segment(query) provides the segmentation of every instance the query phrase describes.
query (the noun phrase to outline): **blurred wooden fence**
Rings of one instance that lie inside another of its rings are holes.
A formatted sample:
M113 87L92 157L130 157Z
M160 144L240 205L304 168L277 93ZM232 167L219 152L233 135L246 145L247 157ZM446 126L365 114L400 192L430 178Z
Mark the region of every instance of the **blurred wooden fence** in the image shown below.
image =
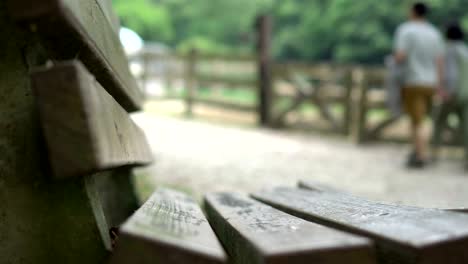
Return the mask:
M253 56L221 56L201 54L194 52L184 56L164 54L153 54L144 52L132 57L130 61L137 62L141 65L140 81L150 99L166 99L177 98L185 100L187 114L191 116L195 105L204 105L237 111L256 113L260 107L258 93L257 58ZM313 112L317 112L324 125L320 128L347 135L350 131L352 120L352 92L355 87L351 76L353 68L348 66L312 65L296 63L272 63L273 78L272 115L271 125L275 127L281 127L294 125L295 116L301 115L304 110L301 106L309 105ZM159 95L152 94L148 88L154 79L158 79L162 87ZM228 96L233 94L238 96Z
M401 117L393 117L387 109L385 83L385 72L383 68L367 68L354 65L310 64L292 62L288 63L273 62L271 67L273 83L271 101L271 127L296 127L307 128L350 136L357 142L362 143L384 140L398 142L407 141L409 136ZM193 52L187 55L159 54L144 51L130 59L141 66L138 78L150 99L177 99L185 101L187 115L196 114L195 108L198 104L224 110L238 111L259 116L260 107L257 57L247 55L223 56ZM150 91L151 84L156 78L160 84L160 93L156 95ZM400 127L399 133L385 133L395 127Z

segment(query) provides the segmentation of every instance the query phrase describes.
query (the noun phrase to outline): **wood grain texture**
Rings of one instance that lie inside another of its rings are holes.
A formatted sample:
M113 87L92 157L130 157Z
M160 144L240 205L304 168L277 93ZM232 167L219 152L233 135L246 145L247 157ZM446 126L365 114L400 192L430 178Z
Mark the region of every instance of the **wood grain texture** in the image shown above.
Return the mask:
M335 192L343 194L350 194L350 193L343 191L325 184L319 182L308 180L302 180L298 182L298 187L306 190L318 191ZM444 210L453 212L468 213L468 209L466 208L448 208L450 209L444 208L434 208L437 209Z
M367 239L348 234L305 221L296 217L284 213L240 194L226 193L218 193L205 196L205 205L210 222L230 255L232 263L247 263L251 264L264 263L294 263L341 263L358 264L374 263L372 243Z
M132 264L161 263L172 264L187 263L204 264L225 263L226 257L222 248L208 222L196 202L184 194L166 189L159 189L152 196L121 228L118 242L111 261L112 264Z
M83 175L124 166L143 165L149 164L152 160L152 154L144 134L140 128L136 126L127 113L99 84L87 71L79 61L70 61L58 64L51 68L38 69L32 73L32 84L35 92L43 129L49 153L50 161L56 178L64 178Z
M463 213L468 213L468 208L458 208L454 209L448 209L448 211Z
M119 34L120 28L120 23L119 19L117 15L114 11L112 5L112 0L97 0L98 3L103 12L116 34Z
M256 193L252 197L282 210L307 220L368 237L374 239L377 245L379 262L384 263L404 263L431 264L468 263L468 215L432 209L426 209L404 206L390 205L372 202L356 197L335 192L302 190L291 188L278 188L273 190Z
M47 166L48 162L41 131L35 100L30 82L29 73L32 68L45 63L47 56L36 37L14 23L6 12L6 1L0 1L0 36L4 36L0 42L0 190L0 199L3 203L0 207L0 264L43 264L47 263L88 264L105 263L109 253L104 246L108 235L98 201L92 191L89 180L98 177L78 178L62 181L50 180L50 171Z
M80 59L109 93L128 111L139 111L143 98L142 94L128 67L128 62L118 37L114 15L110 4L106 4L107 0L46 0L42 1L32 0L8 0L9 11L15 20L29 25L31 31L40 35L52 58L58 60Z

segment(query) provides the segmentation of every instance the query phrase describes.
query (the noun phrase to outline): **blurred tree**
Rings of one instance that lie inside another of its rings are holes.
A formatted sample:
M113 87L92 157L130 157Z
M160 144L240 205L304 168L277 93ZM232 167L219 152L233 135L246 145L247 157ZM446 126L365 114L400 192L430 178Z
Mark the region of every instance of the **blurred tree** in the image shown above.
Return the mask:
M397 26L405 20L408 8L413 0L395 0L387 1L365 0L222 0L132 0L114 0L115 7L124 25L140 33L145 39L161 41L182 51L195 47L204 51L217 52L244 52L253 50L253 26L256 16L261 13L271 13L275 19L275 28L273 46L275 56L280 59L293 59L362 63L381 63L384 56L391 52L394 32ZM468 30L468 7L465 0L426 0L432 8L431 19L435 24L441 27L452 19L459 19Z
M150 0L134 0L130 1L126 0L113 0L114 7L121 20L121 24L137 32L143 39L147 40L165 42L169 42L173 40L174 36L174 29L172 25L172 17L165 6L152 3Z

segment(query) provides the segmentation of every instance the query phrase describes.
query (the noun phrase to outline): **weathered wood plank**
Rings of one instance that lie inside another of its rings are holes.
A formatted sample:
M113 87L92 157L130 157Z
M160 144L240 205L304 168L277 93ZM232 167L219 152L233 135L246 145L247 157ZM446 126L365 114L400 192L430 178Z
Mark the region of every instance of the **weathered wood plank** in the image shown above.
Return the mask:
M449 211L463 213L468 213L468 208L458 208L454 209L446 209Z
M210 222L230 255L233 263L247 263L251 264L262 263L273 263L277 264L284 263L292 264L297 263L354 263L358 264L374 263L372 244L369 240L344 233L305 221L277 210L240 194L226 193L218 193L205 196L205 205Z
M8 0L9 8L12 17L17 21L29 24L31 31L39 33L52 58L57 60L80 59L109 93L128 111L139 110L143 97L129 69L127 60L115 29L115 25L111 24L112 16L112 10L108 10L112 5L105 5L102 0L47 0L43 1L31 0Z
M307 220L368 237L374 239L377 244L379 261L383 263L439 264L468 263L468 215L432 209L425 209L405 206L389 205L372 202L349 195L341 194L335 192L303 190L290 188L279 188L274 190L261 192L254 195L256 199Z
M298 182L298 187L303 189L315 191L335 192L343 194L345 194L345 191L341 190L319 182L308 180L302 180ZM468 213L468 209L466 208L448 208L450 209L444 208L434 208L437 209L444 210L453 212Z
M181 193L166 189L159 189L121 228L118 242L111 261L112 264L129 264L164 263L171 264L188 263L205 264L224 263L226 259L225 253L200 208L191 198Z
M50 160L56 178L62 178L85 175L94 172L130 165L144 165L152 162L152 154L144 134L140 128L136 126L127 113L99 84L87 71L79 61L70 61L58 64L51 68L44 68L36 70L31 76L44 132L49 152Z
M120 28L120 23L119 19L117 15L114 11L112 7L112 0L97 0L98 3L107 19L112 27L116 33L117 34L119 34Z
M117 228L124 222L139 208L138 199L136 195L134 185L132 179L133 175L132 168L125 167L123 168L116 169L91 177L94 179L94 183L99 194L99 199L101 202L107 225L111 228Z

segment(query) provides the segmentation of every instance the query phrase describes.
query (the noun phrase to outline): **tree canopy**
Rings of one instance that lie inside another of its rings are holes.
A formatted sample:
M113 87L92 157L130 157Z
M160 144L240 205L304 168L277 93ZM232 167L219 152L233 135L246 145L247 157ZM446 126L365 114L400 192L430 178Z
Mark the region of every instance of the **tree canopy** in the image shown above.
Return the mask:
M369 63L379 63L385 55L391 52L394 32L397 26L405 20L411 0L396 0L386 1L364 0L197 0L112 0L123 25L137 31L145 40L162 42L181 51L185 51L193 47L206 51L219 53L226 52L246 52L253 49L254 35L253 26L257 14L271 14L274 19L274 33L273 44L275 58L282 59ZM468 6L464 0L426 0L431 7L430 20L439 27L453 20L460 20L468 30Z

